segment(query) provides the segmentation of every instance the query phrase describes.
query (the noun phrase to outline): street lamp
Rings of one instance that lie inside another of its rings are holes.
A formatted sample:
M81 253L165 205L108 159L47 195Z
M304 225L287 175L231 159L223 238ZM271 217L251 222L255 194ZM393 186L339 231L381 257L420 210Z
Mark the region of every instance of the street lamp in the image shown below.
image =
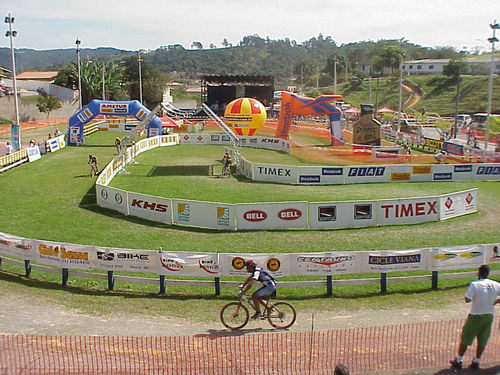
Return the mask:
M12 31L12 25L14 22L14 17L11 17L10 12L6 18L5 16L5 23L9 24L9 29L6 33L5 36L10 38L11 61L12 67L12 75L14 95L15 111L15 124L13 124L12 138L13 140L13 147L20 151L21 148L21 143L19 113L19 109L17 93L17 89L16 72L14 51L13 42L13 37L17 37L17 31Z
M79 110L83 109L82 108L82 95L81 76L80 57L80 46L81 42L78 38L75 42L76 46L77 62L78 81L79 101Z
M496 30L500 30L500 24L494 20L493 24L490 24L493 34L491 38L488 38L488 41L491 43L492 47L490 66L490 70L488 84L488 92L487 111L487 115L485 135L485 139L484 150L487 151L488 147L489 137L489 133L491 113L492 89L493 78L494 68L495 42L499 41L495 34Z
M398 123L397 127L397 131L399 132L401 127L401 121L402 101L402 94L403 78L403 74L402 70L403 66L403 59L404 55L403 54L402 47L404 39L404 37L400 39L401 49L401 58L399 64L399 93L398 106L398 110L397 123Z
M141 52L139 49L138 54L138 65L139 83L140 102L142 105L143 100L142 85L142 73L141 64L143 60L141 58Z

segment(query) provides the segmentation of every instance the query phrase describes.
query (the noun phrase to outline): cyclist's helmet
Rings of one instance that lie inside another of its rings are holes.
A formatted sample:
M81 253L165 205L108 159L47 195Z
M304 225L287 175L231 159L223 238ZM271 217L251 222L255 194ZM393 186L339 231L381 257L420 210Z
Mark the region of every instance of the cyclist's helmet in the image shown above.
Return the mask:
M253 260L247 260L246 262L245 260L244 266L246 267L255 268L257 265L255 261Z

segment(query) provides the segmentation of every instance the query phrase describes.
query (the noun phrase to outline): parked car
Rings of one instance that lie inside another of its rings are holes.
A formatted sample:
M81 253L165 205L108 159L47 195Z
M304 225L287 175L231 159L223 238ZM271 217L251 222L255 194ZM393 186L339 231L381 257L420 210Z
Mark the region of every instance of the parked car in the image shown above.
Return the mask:
M457 116L457 125L460 127L464 127L468 126L471 122L471 116L467 114L460 114L458 115Z

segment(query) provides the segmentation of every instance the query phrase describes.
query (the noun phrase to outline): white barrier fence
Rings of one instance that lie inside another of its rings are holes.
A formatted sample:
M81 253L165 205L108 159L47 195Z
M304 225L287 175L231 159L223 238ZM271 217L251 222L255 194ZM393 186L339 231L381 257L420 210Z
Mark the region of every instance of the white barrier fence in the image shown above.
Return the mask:
M222 142L223 135L217 135L217 140L211 135L181 135L157 136L145 139L128 148L122 159L114 159L101 173L96 184L97 202L99 206L111 209L122 213L168 224L228 230L246 230L304 228L337 228L419 223L433 221L437 221L476 212L478 196L477 189L473 189L430 197L418 197L394 199L338 202L273 202L234 204L178 199L173 199L130 192L108 186L113 177L140 153L160 146L175 145L183 139L186 143L197 142L204 144L215 142ZM495 165L378 166L316 167L279 166L268 164L254 163L243 159L239 168L245 175L271 182L284 182L293 183L298 180L311 182L317 177L321 182L321 176L331 183L389 182L389 180L403 181L406 179L418 181L424 180L421 176L432 174L435 167L444 167L441 172L433 174L440 176L438 180L445 179L442 175L451 176L458 175L457 180L470 179L476 174L492 177L500 167ZM259 145L278 145L264 137L257 137ZM302 176L299 171L307 171Z
M277 277L296 275L314 275L321 276L375 272L382 273L422 270L437 271L472 268L476 268L483 264L500 262L500 244L479 244L462 246L429 248L405 250L334 252L302 253L260 253L256 254L240 253L186 252L168 252L83 245L31 239L0 233L0 254L34 262L38 264L61 268L90 270L95 268L111 271L126 271L166 275L207 277L222 276L248 276L244 266L244 259L253 259L259 265L273 273Z

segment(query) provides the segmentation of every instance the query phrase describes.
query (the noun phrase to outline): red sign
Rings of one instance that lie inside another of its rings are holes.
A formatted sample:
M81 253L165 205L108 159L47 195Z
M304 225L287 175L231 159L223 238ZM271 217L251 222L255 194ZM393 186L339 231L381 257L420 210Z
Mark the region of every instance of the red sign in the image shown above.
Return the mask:
M248 221L253 222L257 222L265 220L267 217L267 213L263 211L257 210L251 210L253 211L249 211L243 214L243 218Z
M278 217L283 220L295 220L301 217L302 216L302 212L299 210L294 208L291 208L280 211L278 214Z

